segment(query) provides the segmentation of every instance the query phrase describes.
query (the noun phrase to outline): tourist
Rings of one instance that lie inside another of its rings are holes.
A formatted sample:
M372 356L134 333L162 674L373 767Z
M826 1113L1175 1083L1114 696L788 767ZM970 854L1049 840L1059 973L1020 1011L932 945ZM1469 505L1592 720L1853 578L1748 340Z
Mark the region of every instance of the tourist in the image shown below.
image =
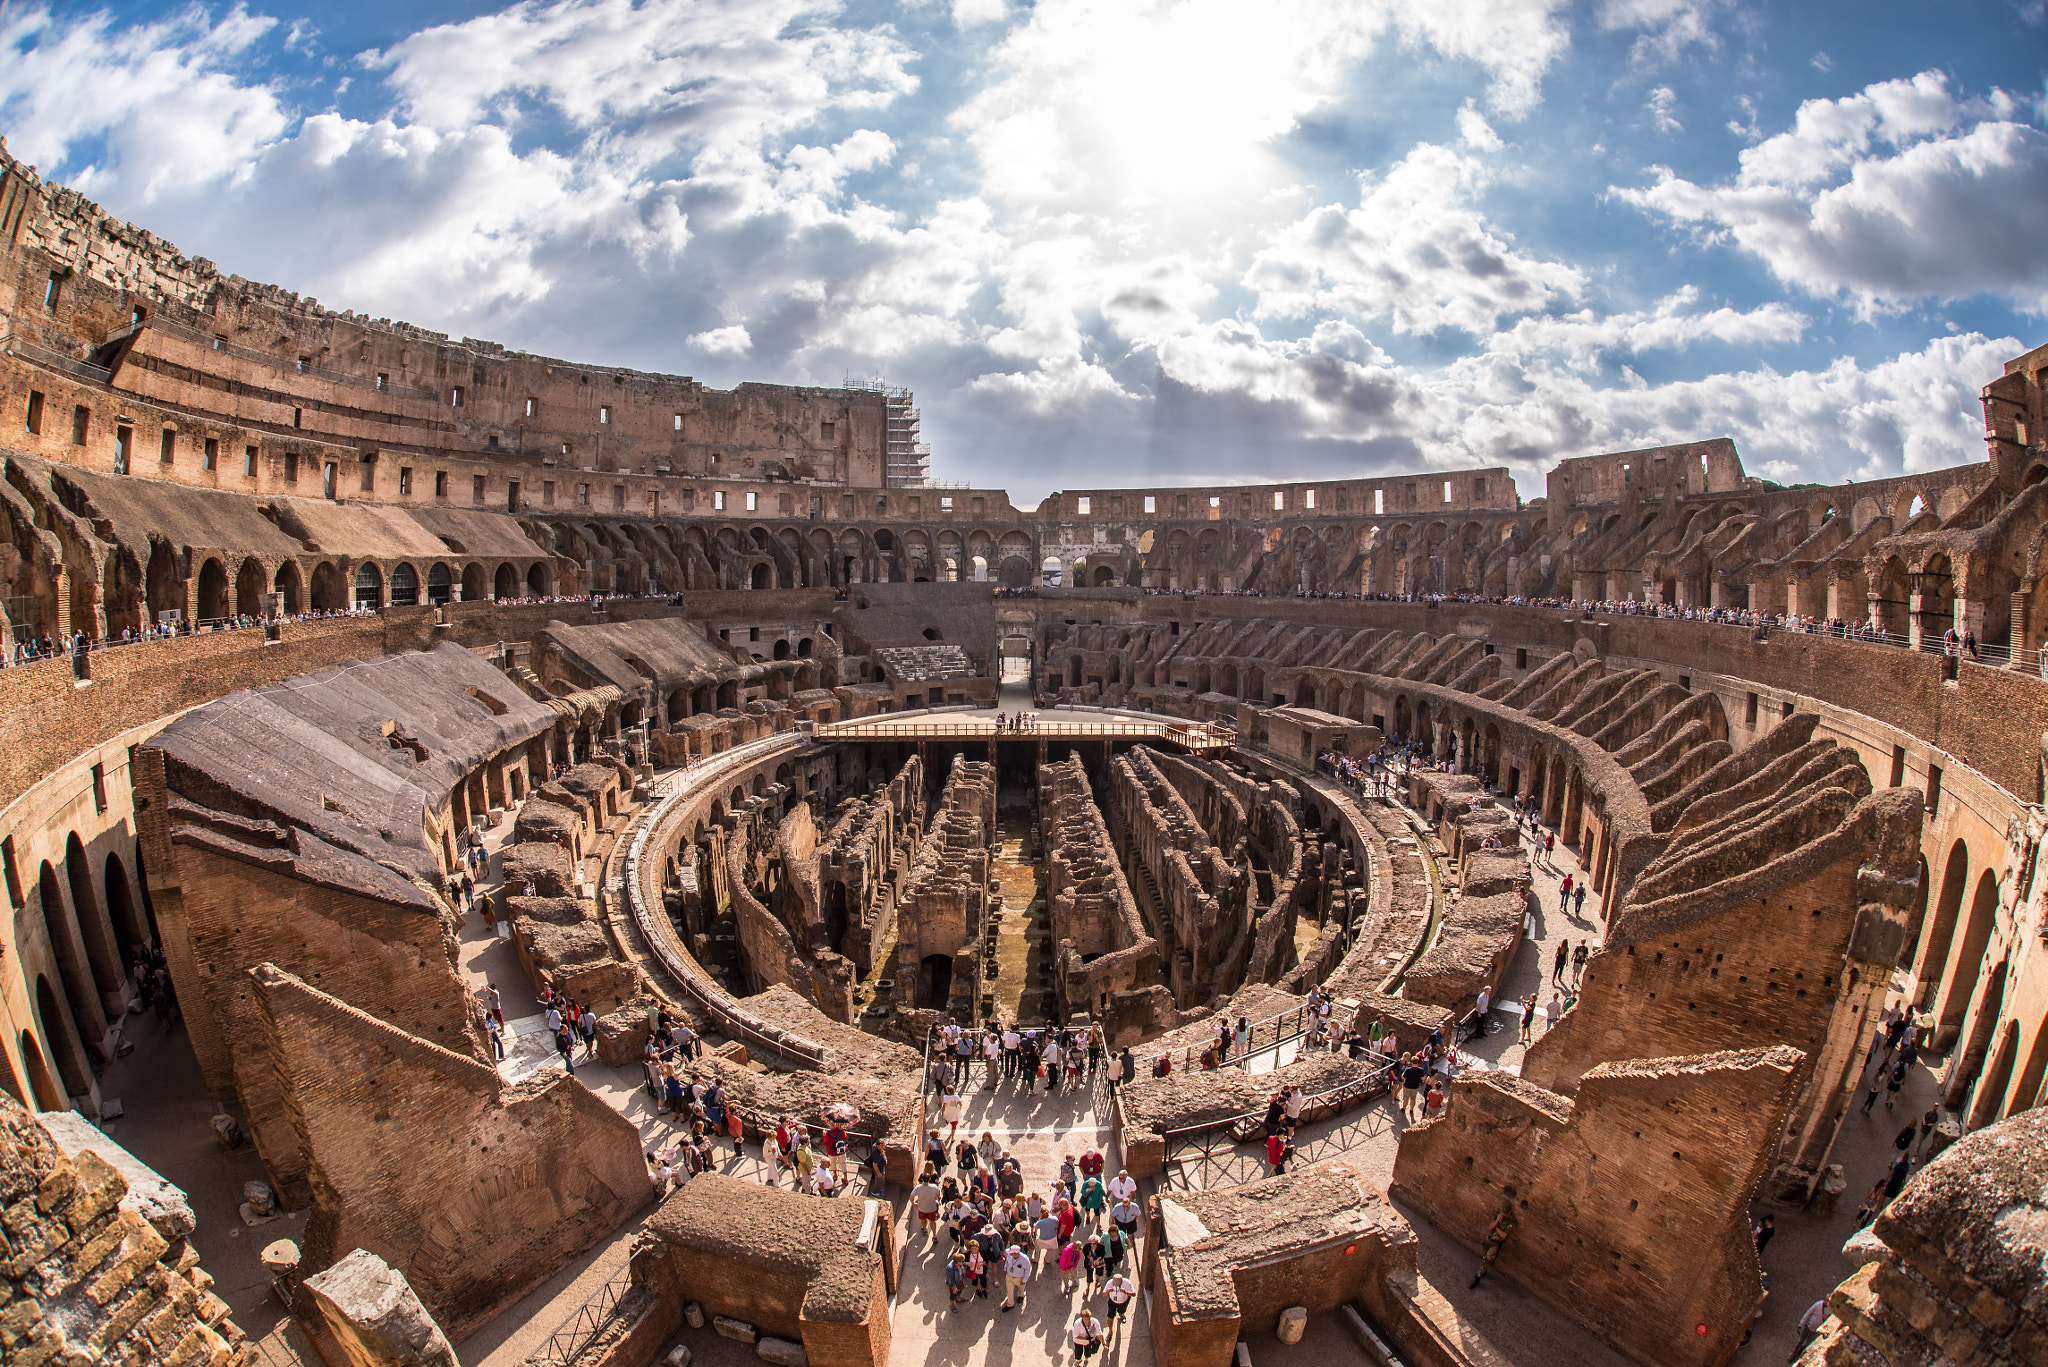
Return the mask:
M944 1140L935 1128L927 1132L925 1144L925 1167L935 1173L942 1171L948 1166L949 1160L948 1150Z
M1870 1224L1883 1209L1888 1199L1885 1180L1880 1180L1873 1185L1855 1215L1854 1228L1859 1230Z
M1106 1204L1106 1188L1099 1175L1090 1174L1083 1177L1080 1187L1078 1201L1079 1208L1086 1212L1091 1225L1099 1227Z
M1121 1324L1127 1309L1136 1294L1136 1287L1129 1277L1118 1271L1108 1277L1103 1286L1103 1294L1107 1302L1110 1325L1112 1329Z
M1808 1346L1819 1334L1822 1327L1830 1315L1827 1299L1823 1297L1813 1303L1798 1322L1799 1338L1787 1360L1788 1364L1796 1362Z
M1118 1085L1127 1085L1133 1081L1135 1077L1136 1067L1134 1055L1130 1047L1126 1046L1121 1054L1119 1068Z
M1100 1023L1090 1023L1087 1040L1087 1071L1091 1077L1099 1070L1105 1050L1105 1037Z
M941 1197L941 1191L935 1180L937 1174L928 1168L910 1194L911 1202L917 1213L920 1224L927 1235L927 1249L935 1245Z
M1000 1037L994 1030L982 1033L981 1042L987 1088L993 1090L998 1084L998 1073L1001 1050Z
M1085 1303L1073 1323L1070 1336L1073 1343L1076 1363L1085 1363L1094 1356L1101 1346L1105 1335L1103 1327Z
M868 1190L870 1195L886 1199L888 1190L888 1161L883 1145L871 1140L865 1162L868 1178Z
M1573 983L1576 988L1582 981L1589 958L1588 942L1580 942L1574 946L1572 954L1572 965Z
M1901 1057L1893 1063L1885 1081L1887 1111L1893 1110L1909 1068L1908 1059Z
M796 1146L793 1152L793 1162L796 1172L796 1184L798 1191L812 1190L812 1179L817 1165L817 1155L810 1146L807 1134L798 1130Z
M1117 1200L1112 1206L1110 1212L1113 1225L1124 1237L1127 1247L1135 1243L1137 1223L1141 1213L1135 1201L1125 1198Z
M1582 917L1583 909L1587 894L1587 888L1582 884L1573 890L1574 917Z
M1055 1258L1061 1274L1061 1289L1063 1294L1072 1295L1078 1288L1081 1276L1082 1254L1081 1247L1069 1237L1061 1237Z
M945 1277L951 1309L956 1312L960 1309L971 1279L967 1264L966 1252L955 1249L947 1265Z
M1019 1245L1012 1243L1005 1252L1001 1264L1004 1276L1005 1297L999 1308L1005 1313L1012 1308L1013 1302L1021 1306L1025 1298L1025 1288L1032 1274L1032 1260Z
M566 1027L558 1025L554 1032L554 1042L564 1064L565 1070L573 1074L575 1040Z
M976 1298L986 1298L988 1293L987 1284L988 1261L979 1240L971 1240L963 1252L964 1264L969 1279L973 1285Z
M1036 1263L1042 1268L1050 1256L1056 1259L1059 1248L1059 1219L1033 1194L1034 1209L1039 1212L1032 1219Z
M506 1057L501 1024L496 1018L486 1017L486 1029L495 1062L503 1062Z
M761 1140L762 1159L764 1168L764 1183L771 1186L779 1186L783 1155L777 1136L778 1130L771 1129L763 1132Z
M1403 1056L1401 1061L1399 1106L1404 1116L1412 1117L1419 1100L1425 1073L1420 1061L1421 1055Z
M992 1135L992 1131L986 1129L977 1146L981 1167L991 1172L995 1171L1003 1152L999 1144Z
M1757 1253L1760 1259L1775 1234L1774 1217L1767 1213L1753 1229L1752 1233Z
M1537 1009L1537 996L1533 993L1519 1000L1520 1012L1519 1042L1526 1046L1531 1042L1535 1017Z
M823 1197L836 1197L840 1188L840 1182L829 1164L818 1164L814 1172L812 1188L813 1194Z
M1554 984L1561 984L1570 958L1570 942L1561 940L1555 950L1551 979Z
M1283 1095L1283 1106L1287 1131L1291 1133L1298 1125L1305 1100L1302 1090L1298 1085L1291 1085Z
M1563 999L1561 993L1553 993L1552 998L1544 1004L1545 1026L1546 1034L1555 1027L1558 1020L1563 1013Z
M1267 1161L1270 1168L1270 1175L1276 1177L1283 1175L1286 1171L1286 1160L1293 1150L1284 1134L1276 1132L1268 1136L1266 1140Z
M847 1156L849 1148L849 1136L844 1124L832 1118L822 1132L821 1141L826 1162L840 1180L844 1181L848 1174ZM944 1162L942 1150L940 1163Z

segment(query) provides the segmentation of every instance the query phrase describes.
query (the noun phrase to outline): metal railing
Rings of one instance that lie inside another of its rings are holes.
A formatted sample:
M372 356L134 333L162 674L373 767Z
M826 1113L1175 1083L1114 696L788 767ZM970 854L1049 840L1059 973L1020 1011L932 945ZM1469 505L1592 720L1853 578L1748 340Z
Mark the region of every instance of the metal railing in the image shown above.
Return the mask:
M1249 1141L1255 1133L1263 1139L1263 1124L1267 1106L1240 1114L1167 1131L1162 1135L1165 1163L1170 1170L1195 1161L1204 1162L1256 1156L1263 1167L1263 1155L1242 1155L1238 1145ZM1369 1069L1359 1077L1303 1098L1298 1124L1335 1116L1391 1092L1398 1065L1391 1062ZM1215 1146L1204 1141L1220 1132L1229 1134L1229 1143Z
M636 1287L629 1267L605 1282L572 1312L526 1360L526 1367L570 1367L591 1344L611 1328L620 1308Z
M1221 731L1203 724L1180 721L1068 721L1042 715L1027 729L996 729L992 719L961 722L892 719L888 717L864 718L815 725L813 734L820 740L875 739L1065 740L1078 739L1165 739L1192 749L1226 748L1235 744L1235 732Z
M111 368L72 358L16 337L7 343L7 353L47 367L65 372L96 383L109 383L112 373Z
M1230 1056L1218 1060L1217 1069L1230 1068L1248 1069L1250 1059L1272 1052L1277 1067L1279 1050L1291 1040L1307 1037L1315 1016L1304 1004L1250 1024L1251 1040L1241 1049L1237 1043L1233 1024ZM1154 1070L1162 1057L1172 1060L1175 1068L1182 1072L1199 1071L1201 1057L1213 1043L1186 1046L1175 1054L1148 1053L1144 1055ZM1260 1043L1260 1030L1270 1026L1270 1038ZM1228 1022L1218 1018L1219 1027Z

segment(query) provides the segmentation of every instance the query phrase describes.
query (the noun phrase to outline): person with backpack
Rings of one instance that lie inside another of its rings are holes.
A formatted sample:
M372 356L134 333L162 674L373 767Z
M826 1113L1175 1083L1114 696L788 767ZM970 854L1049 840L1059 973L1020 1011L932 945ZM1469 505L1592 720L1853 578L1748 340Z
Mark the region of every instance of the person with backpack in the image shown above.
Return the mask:
M1091 1309L1084 1305L1073 1323L1070 1336L1073 1344L1076 1364L1087 1363L1100 1348L1106 1336L1101 1322L1096 1319Z

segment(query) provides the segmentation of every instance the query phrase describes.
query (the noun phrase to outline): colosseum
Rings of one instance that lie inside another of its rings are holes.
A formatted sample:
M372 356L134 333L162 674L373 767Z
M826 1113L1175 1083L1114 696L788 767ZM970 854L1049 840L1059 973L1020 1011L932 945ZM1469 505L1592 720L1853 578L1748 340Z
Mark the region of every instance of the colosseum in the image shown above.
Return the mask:
M1565 458L1526 501L1504 467L1271 485L1068 489L1021 508L1000 489L934 484L906 391L738 385L558 360L343 310L225 273L6 158L0 172L3 619L0 981L7 1362L605 1367L1008 1362L1018 1333L1055 1358L1086 1301L1117 1364L2048 1364L2048 882L2037 869L2048 813L2048 346L1983 377L1984 447L1928 474L1791 489L1752 476L1727 438Z

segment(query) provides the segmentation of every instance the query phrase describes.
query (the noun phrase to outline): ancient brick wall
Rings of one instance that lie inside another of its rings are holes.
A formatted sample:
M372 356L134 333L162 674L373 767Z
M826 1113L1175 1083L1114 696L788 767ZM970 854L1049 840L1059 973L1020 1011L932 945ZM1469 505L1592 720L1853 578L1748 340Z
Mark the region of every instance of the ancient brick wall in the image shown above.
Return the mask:
M899 1008L936 1010L972 1023L980 1010L984 934L987 922L991 860L995 839L996 775L993 765L956 756L897 903L897 955L895 1001Z
M167 1240L143 1215L120 1206L129 1189L122 1175L91 1150L69 1159L37 1121L11 1098L0 1096L0 1219L10 1256L0 1288L6 1303L0 1318L0 1347L13 1363L174 1363L226 1367L243 1361L242 1335L184 1237Z
M1155 1021L1155 1010L1118 999L1164 983L1159 944L1149 932L1121 868L1080 757L1038 767L1039 824L1045 850L1046 890L1059 966L1056 983L1063 1020L1080 1013L1102 1023L1111 1049L1133 1042Z
M1796 1049L1778 1048L1606 1064L1583 1077L1575 1101L1498 1072L1467 1073L1453 1082L1445 1111L1405 1131L1389 1193L1467 1248L1477 1251L1503 1210L1515 1220L1494 1267L1622 1351L1652 1367L1725 1363L1744 1333L1763 1289L1747 1213L1796 1090L1802 1055Z
M284 1083L284 1108L306 1154L314 1207L303 1242L308 1271L324 1267L354 1247L369 1249L401 1271L436 1317L458 1340L549 1277L561 1264L606 1236L653 1196L636 1127L575 1079L551 1072L516 1087L504 1085L493 1067L388 1025L267 964L244 975L261 1017L267 1054Z

